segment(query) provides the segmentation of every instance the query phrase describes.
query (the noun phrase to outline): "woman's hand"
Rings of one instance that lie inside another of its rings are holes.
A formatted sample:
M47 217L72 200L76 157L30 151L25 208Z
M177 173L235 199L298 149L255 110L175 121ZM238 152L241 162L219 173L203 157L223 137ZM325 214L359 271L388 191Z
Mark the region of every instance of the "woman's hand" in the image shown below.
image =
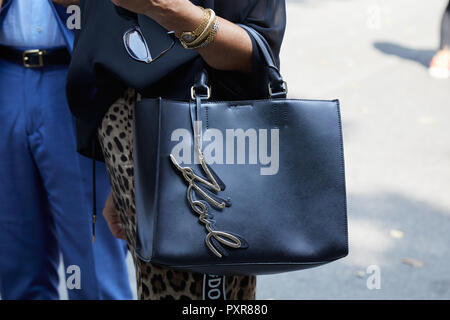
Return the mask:
M113 236L120 239L126 240L125 232L124 232L120 219L119 214L113 200L111 192L106 201L105 206L103 210L103 215Z

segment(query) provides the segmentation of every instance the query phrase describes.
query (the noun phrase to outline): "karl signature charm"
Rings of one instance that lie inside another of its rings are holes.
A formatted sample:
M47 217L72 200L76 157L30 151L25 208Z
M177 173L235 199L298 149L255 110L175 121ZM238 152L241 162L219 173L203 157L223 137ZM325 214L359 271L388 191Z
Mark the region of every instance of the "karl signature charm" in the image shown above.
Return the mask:
M214 225L207 211L207 207L203 202L192 199L192 192L195 190L209 203L215 207L221 209L225 208L226 204L225 201L218 201L209 195L196 184L196 182L201 183L211 190L218 192L222 190L214 177L211 173L201 151L199 151L199 158L202 168L206 175L209 181L195 174L192 168L180 166L174 156L170 153L170 159L175 166L182 174L188 184L187 193L187 199L192 209L198 216L199 221L204 224L206 231L208 232L205 238L205 242L207 246L214 254L220 258L223 256L212 243L212 238L224 245L233 248L241 248L243 244L237 236L226 232L213 229Z

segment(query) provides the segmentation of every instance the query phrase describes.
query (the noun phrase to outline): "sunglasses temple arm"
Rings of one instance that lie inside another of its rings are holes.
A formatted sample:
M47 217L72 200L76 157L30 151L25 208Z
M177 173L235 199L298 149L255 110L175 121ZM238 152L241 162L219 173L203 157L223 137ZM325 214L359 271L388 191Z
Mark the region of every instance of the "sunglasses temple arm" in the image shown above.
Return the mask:
M172 31L169 32L168 33L169 37L171 37L172 41L171 45L166 49L159 54L159 55L154 58L149 60L147 63L152 63L156 61L166 54L168 52L173 48L176 42L176 41L175 33Z

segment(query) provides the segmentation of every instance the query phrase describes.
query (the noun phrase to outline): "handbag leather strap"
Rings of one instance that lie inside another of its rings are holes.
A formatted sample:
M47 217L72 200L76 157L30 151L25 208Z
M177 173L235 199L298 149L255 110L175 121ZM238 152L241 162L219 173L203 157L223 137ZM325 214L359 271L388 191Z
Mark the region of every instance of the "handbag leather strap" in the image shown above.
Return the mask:
M287 84L283 79L278 67L277 67L272 50L264 37L258 32L252 28L246 25L238 24L241 27L246 30L255 41L263 56L266 65L269 83L268 84L268 89L270 98L287 98ZM208 75L206 69L202 67L202 71L196 75L192 91L196 93L192 95L193 100L195 100L195 96L199 95L203 99L208 99L209 88L208 85Z
M209 100L210 90L208 83L208 74L206 68L201 68L199 73L195 77L194 85L192 87L192 91L190 105L190 112L192 129L194 137L194 144L197 148L193 152L202 151L202 145L201 136L203 128L202 127L202 100ZM273 54L267 41L254 29L245 25L237 24L249 32L250 36L254 38L256 43L261 51L263 55L268 71L268 75L269 81L268 86L271 99L272 98L286 98L287 92L286 82L284 81L276 64ZM220 186L223 191L226 187L223 182L212 169L208 166L212 174ZM201 59L198 63L204 63Z
M283 79L280 72L278 67L276 65L272 50L264 37L258 32L254 29L246 25L238 24L241 27L247 31L253 38L258 46L260 50L263 55L268 71L269 84L268 85L270 96L272 98L286 98L287 94L287 84Z
M268 76L269 80L268 87L270 95L270 98L286 98L287 94L287 84L283 79L279 70L276 65L272 50L264 37L251 27L241 24L237 24L246 30L255 41L262 53L268 70ZM208 84L208 74L206 68L201 68L201 71L195 77L194 85L192 87L192 91L190 105L190 110L192 129L196 146L201 151L202 150L201 139L198 135L202 133L201 120L202 101L209 99L210 91ZM221 187L223 191L226 186L210 167L211 172ZM198 63L204 63L201 59Z

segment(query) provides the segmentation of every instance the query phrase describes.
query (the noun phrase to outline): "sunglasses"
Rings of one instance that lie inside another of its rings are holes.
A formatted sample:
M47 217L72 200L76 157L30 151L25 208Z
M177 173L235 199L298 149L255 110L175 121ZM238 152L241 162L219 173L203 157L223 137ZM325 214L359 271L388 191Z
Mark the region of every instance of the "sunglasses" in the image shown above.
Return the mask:
M123 42L128 55L132 58L137 61L142 62L149 64L154 62L161 58L173 48L177 40L174 31L170 31L166 34L171 40L169 47L163 50L157 55L153 57L146 42L145 37L139 25L138 20L138 15L130 11L120 7L115 6L117 13L122 17L127 20L132 22L133 26L131 28L124 32L123 38Z

